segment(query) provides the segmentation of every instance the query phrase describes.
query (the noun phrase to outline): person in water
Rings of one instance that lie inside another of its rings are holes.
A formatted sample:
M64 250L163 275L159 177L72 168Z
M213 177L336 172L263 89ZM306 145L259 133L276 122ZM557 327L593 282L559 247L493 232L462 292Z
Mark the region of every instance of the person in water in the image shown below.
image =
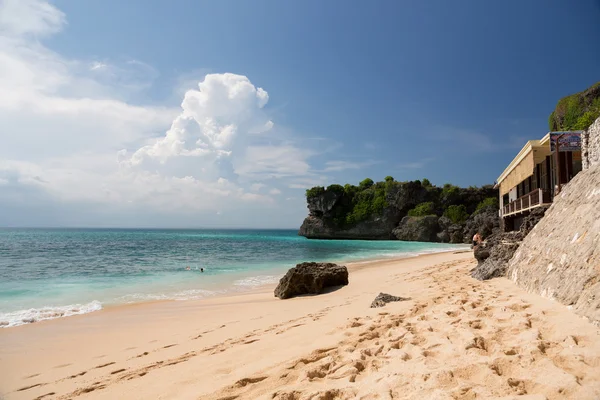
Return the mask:
M200 270L200 272L204 272L204 268L201 267Z
M188 270L188 271L192 269L188 266L186 266L186 270Z

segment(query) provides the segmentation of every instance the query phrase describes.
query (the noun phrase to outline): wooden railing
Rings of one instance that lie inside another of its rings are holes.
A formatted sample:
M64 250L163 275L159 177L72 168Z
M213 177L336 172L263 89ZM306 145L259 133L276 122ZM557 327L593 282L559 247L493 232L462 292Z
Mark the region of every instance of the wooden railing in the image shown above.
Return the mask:
M504 216L524 211L532 208L551 203L550 192L541 189L537 189L515 200L504 206L502 210L502 215Z

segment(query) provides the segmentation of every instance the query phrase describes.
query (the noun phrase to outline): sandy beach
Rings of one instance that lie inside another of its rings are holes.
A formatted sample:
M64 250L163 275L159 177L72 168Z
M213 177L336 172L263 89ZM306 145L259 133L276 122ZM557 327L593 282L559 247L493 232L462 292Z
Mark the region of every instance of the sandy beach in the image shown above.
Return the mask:
M0 330L0 398L7 399L295 399L600 399L600 330L560 304L527 293L504 278L479 283L466 274L475 264L470 252L454 252L397 260L350 265L350 285L322 295L280 300L272 296L273 287L233 296L194 301L150 303L110 308L95 313ZM369 304L380 291L412 299L391 304L371 310Z

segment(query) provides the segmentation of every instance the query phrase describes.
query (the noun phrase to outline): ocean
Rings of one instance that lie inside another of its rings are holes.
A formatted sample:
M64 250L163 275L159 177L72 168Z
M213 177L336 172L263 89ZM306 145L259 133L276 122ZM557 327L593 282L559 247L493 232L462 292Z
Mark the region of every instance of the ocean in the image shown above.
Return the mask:
M180 300L199 299L228 293L246 291L266 284L275 283L290 268L302 261L354 262L397 257L408 257L422 254L456 249L461 246L447 244L391 241L310 240L298 236L296 230L177 230L155 229L0 229L0 327L10 327L43 320L93 312L112 305L158 300Z

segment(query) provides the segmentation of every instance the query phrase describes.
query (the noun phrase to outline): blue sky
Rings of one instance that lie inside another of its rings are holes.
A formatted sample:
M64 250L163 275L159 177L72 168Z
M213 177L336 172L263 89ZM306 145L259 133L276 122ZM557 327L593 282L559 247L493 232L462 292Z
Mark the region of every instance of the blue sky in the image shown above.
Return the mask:
M400 180L427 178L439 185L448 182L466 186L492 183L526 140L543 136L547 130L547 118L559 98L600 81L600 54L596 50L599 31L600 2L592 0L564 1L353 1L257 1L59 0L0 0L0 58L0 90L12 94L0 102L0 130L4 144L0 149L0 226L298 227L305 215L304 188L319 184L357 182L368 176L378 181L389 174Z

